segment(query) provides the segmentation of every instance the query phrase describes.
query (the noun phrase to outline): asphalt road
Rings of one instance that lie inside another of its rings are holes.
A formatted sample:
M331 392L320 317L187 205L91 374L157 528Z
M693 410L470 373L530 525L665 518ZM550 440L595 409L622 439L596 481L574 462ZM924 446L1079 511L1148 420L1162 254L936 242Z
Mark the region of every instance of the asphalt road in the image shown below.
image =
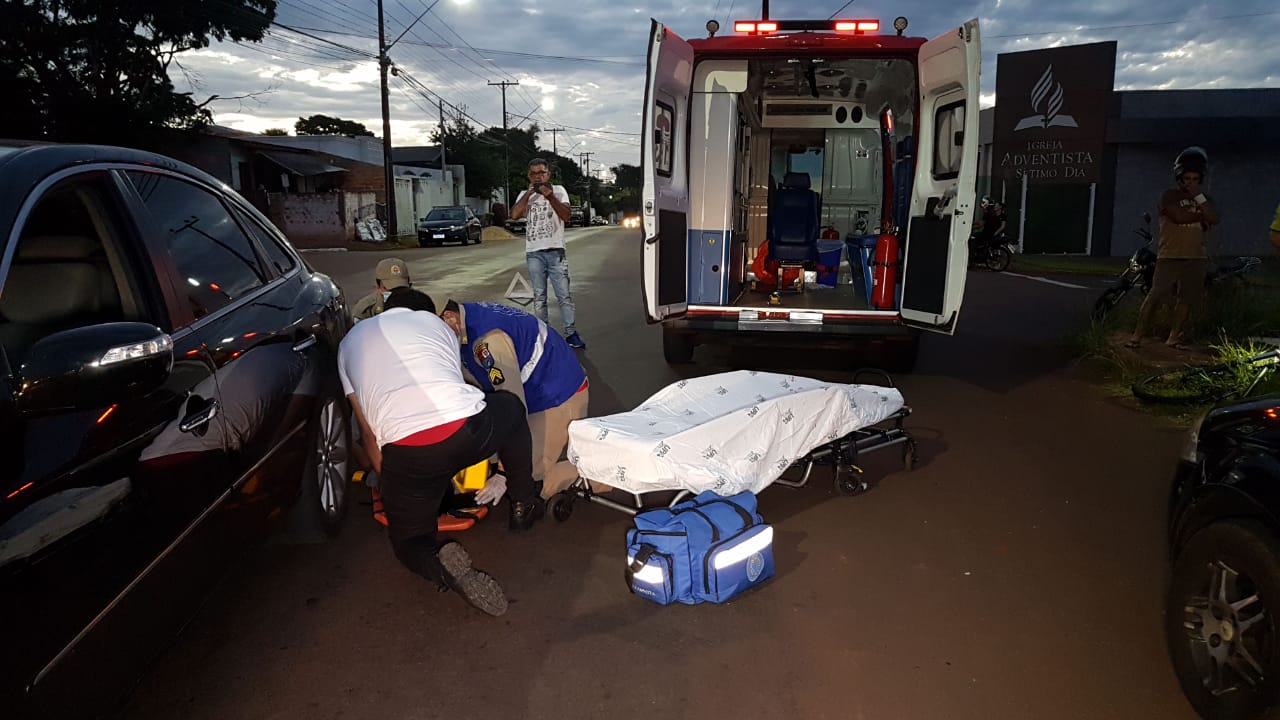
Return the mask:
M1164 580L1163 509L1180 436L1145 417L1110 403L1074 375L1058 340L1093 297L1090 291L1018 277L974 272L956 337L927 336L917 373L897 379L914 412L910 425L919 439L920 463L908 474L893 451L865 457L876 488L857 498L840 497L822 477L799 491L776 486L760 494L761 513L775 528L776 579L725 606L659 607L627 594L622 570L626 516L581 503L567 524L549 520L525 536L511 536L498 515L460 536L480 564L501 580L513 602L504 618L484 617L453 596L439 594L397 564L367 506L354 507L341 539L326 545L269 545L227 578L186 634L134 696L128 717L248 720L259 718L589 718L612 717L916 719L958 718L1192 718L1176 684L1161 637L1161 594ZM675 371L662 362L660 332L641 317L636 230L605 228L572 231L569 249L580 330L589 347L580 354L592 377L592 415L628 410L681 375L727 370L730 362L845 381L857 359L818 352L770 353L699 349L695 365ZM518 241L403 252L418 285L437 299L499 299L524 258ZM355 300L370 284L378 253L314 254L307 259L340 282Z

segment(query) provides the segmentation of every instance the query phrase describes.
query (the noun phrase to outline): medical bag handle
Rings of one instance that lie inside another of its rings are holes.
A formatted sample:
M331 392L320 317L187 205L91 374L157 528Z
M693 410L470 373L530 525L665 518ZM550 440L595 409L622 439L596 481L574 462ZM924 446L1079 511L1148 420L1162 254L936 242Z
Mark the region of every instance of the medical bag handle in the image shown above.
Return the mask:
M650 558L657 550L654 546L646 543L640 546L640 550L627 568L627 578L629 582L634 574L638 572L644 568Z

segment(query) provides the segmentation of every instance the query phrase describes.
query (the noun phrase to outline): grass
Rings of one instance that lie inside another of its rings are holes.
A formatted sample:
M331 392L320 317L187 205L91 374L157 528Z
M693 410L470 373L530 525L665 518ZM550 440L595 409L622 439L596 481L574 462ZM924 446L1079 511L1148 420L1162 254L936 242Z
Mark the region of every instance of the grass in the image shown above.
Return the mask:
M1191 320L1192 337L1214 339L1207 352L1191 355L1169 351L1159 342L1169 331L1170 306L1158 310L1153 319L1150 337L1141 349L1132 350L1122 346L1135 324L1141 293L1132 294L1102 322L1093 322L1085 318L1077 330L1065 338L1068 348L1097 374L1095 378L1111 396L1132 399L1132 384L1160 372L1190 366L1207 366L1244 360L1271 347L1252 339L1262 336L1280 336L1280 287L1254 283L1227 283L1209 288L1200 309ZM1193 396L1225 397L1253 396L1280 391L1280 376L1273 372L1250 390L1258 372L1257 366L1241 364L1227 372L1182 374L1164 390L1171 398ZM1146 405L1142 408L1176 419L1185 420L1204 407Z

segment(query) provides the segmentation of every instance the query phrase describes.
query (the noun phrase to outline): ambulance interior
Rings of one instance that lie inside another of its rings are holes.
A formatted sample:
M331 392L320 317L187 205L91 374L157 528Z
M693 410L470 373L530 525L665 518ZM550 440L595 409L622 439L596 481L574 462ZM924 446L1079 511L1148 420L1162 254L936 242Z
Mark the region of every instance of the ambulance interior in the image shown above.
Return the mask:
M690 303L834 310L897 310L901 297L892 293L873 304L871 260L881 231L899 236L899 262L904 248L913 161L911 155L918 85L913 61L905 58L879 59L800 56L744 60L704 60L695 67L693 78L690 187ZM895 202L887 218L886 194ZM886 167L885 148L890 148L892 165Z

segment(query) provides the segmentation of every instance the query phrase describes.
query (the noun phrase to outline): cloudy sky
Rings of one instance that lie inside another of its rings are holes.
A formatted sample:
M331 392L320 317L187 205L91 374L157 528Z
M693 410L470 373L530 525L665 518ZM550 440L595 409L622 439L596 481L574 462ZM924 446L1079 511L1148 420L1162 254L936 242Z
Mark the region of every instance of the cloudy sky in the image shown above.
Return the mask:
M761 9L756 0L441 0L391 48L390 57L403 74L391 80L392 137L396 144L426 144L438 118L438 102L462 110L478 124L501 125L501 91L488 82L519 81L506 92L511 124L564 128L555 141L561 154L591 152L592 167L638 162L645 54L651 16L686 38L703 36L706 21L715 16L726 29L734 19L753 19ZM910 19L909 35L932 37L972 16L980 19L984 54L983 105L993 104L997 53L1107 40L1119 41L1116 89L1280 87L1280 9L1273 0L1167 1L1158 4L1127 0L987 0L967 3L950 0L855 1L839 17L879 19L886 28L899 13ZM381 134L378 86L376 0L278 0L277 21L344 48L276 27L262 44L223 43L181 56L182 69L172 73L179 88L193 90L200 101L214 93L221 98L212 104L217 124L250 131L292 126L299 116L321 113L359 121ZM772 0L773 18L825 18L840 9L844 0ZM384 0L389 41L431 5L431 0ZM543 133L540 144L552 147L552 133Z

